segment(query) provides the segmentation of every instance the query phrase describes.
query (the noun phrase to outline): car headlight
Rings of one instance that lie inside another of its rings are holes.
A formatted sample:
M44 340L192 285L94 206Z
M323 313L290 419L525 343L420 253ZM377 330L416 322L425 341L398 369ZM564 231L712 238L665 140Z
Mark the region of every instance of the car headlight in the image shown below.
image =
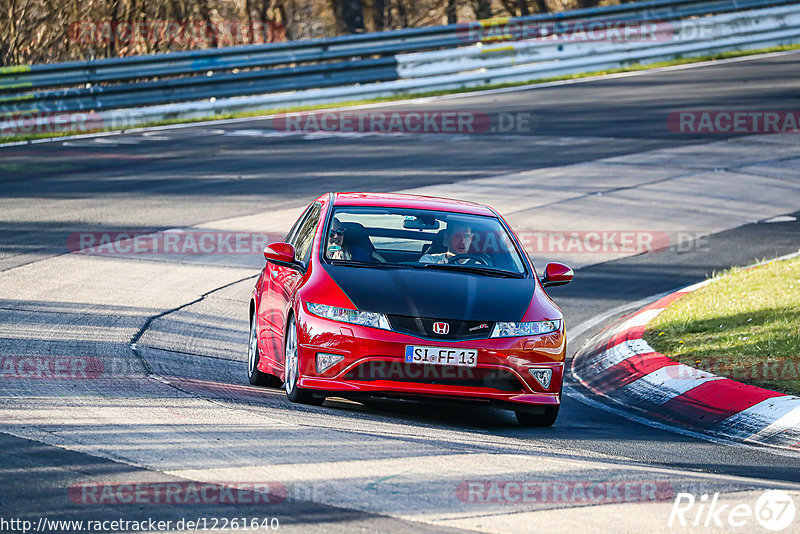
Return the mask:
M372 312L353 310L325 305L306 302L306 307L309 313L324 318L341 322L366 326L388 330L391 330L388 320L384 314Z
M546 334L559 330L560 326L561 320L545 320L547 321L523 322L497 322L491 335L492 338L505 337L516 337Z

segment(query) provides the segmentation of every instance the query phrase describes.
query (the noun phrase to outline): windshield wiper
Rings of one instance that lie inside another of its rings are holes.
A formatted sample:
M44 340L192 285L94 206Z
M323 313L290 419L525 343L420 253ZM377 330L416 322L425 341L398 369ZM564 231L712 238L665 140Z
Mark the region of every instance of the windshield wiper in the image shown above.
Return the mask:
M461 271L488 276L511 278L524 278L525 274L510 271L494 269L487 269L475 266L446 264L430 263L426 263L424 267L429 268L456 271Z
M371 262L367 262L351 260L337 259L330 259L329 262L333 265L349 266L361 268L402 268L407 267L404 265L391 263Z

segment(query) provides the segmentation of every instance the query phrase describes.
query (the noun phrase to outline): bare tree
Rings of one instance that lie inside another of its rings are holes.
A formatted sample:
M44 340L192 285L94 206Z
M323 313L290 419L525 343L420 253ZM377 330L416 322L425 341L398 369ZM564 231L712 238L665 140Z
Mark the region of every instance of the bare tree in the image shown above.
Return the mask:
M352 33L365 32L363 12L363 5L361 0L329 0L330 5L335 17L336 21L337 32L350 34Z
M197 7L199 12L200 20L206 29L208 37L208 46L211 48L215 48L219 47L219 38L217 29L211 19L211 11L208 0L197 0Z
M458 8L458 4L457 0L447 0L445 11L446 19L448 24L454 24L458 22L458 17L457 12Z
M395 28L407 28L409 25L408 11L405 4L404 0L392 0L391 21L391 26Z
M533 13L546 12L559 6L571 9L596 6L600 0L505 0L0 0L0 65L13 65L121 56L293 39L305 39L388 29L415 27L458 22L460 18L486 19L496 15L524 16ZM175 28L193 34L183 39L175 38ZM145 32L130 31L131 24L144 23Z
M374 31L381 31L386 27L387 19L386 0L372 0L364 3L364 12L367 14L365 18L371 22L371 29Z
M476 18L481 19L486 19L491 18L492 14L492 4L491 0L471 0L471 6L475 14Z
M550 11L545 1L545 0L518 0L500 0L505 10L509 15L516 16L526 16L535 13L545 13Z
M550 11L548 6L544 0L532 0L533 11L537 13L545 13Z

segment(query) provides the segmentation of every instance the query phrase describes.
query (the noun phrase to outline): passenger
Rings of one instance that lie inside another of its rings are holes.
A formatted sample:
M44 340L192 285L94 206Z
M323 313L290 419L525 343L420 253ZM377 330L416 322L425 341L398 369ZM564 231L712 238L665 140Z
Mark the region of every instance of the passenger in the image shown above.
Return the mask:
M345 231L340 221L334 217L328 237L328 259L348 260L352 260L352 255L347 249L343 247L344 237Z
M456 223L448 226L443 235L444 241L447 251L439 254L426 254L420 257L419 263L433 263L444 264L449 263L449 260L455 256L468 253L474 237L474 233L469 225L462 223Z

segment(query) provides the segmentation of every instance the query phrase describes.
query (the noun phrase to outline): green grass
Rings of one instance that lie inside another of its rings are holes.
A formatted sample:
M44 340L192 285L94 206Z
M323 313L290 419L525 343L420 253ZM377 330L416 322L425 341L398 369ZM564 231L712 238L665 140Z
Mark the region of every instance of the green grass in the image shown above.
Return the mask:
M399 95L326 104L280 108L268 108L243 112L220 114L192 119L176 119L146 122L136 126L137 128L237 118L259 117L264 115L335 108L396 101L410 99L473 92L493 89L515 87L557 81L571 80L604 75L639 71L709 61L800 49L800 44L796 44L762 49L725 52L708 55L681 58L660 62L644 64L635 63L621 68L589 72L510 83L490 84L467 88L421 92L411 92ZM15 142L68 136L78 133L90 133L118 130L118 128L106 128L84 132L69 131L50 133L30 133L8 136L0 136L0 143Z
M654 319L645 333L645 339L657 351L687 365L746 383L790 394L800 395L800 258L769 263L750 270L733 269L715 277L710 284L681 298Z

